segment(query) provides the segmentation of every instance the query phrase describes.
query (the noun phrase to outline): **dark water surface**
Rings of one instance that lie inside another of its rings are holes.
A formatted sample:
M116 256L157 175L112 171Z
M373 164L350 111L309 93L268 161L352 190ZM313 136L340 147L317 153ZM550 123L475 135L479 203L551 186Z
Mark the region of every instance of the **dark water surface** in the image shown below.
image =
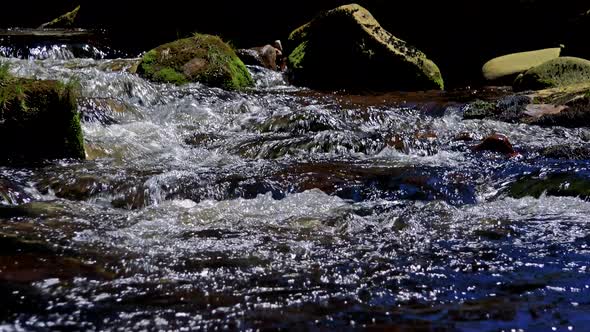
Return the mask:
M247 92L229 92L196 84L180 87L150 83L121 70L132 65L132 60L97 60L58 55L7 60L16 76L80 81L84 92L80 101L88 160L83 162L63 160L29 167L0 167L0 330L251 330L297 329L306 330L481 331L581 331L590 330L590 202L567 192L569 186L590 181L590 161L546 159L538 153L549 145L584 144L590 139L590 129L548 128L483 120L461 120L465 101L504 93L498 90L368 96L322 93L288 86L279 74L252 67L258 86ZM511 158L498 154L471 150L484 137L495 132L507 134L521 156ZM535 197L514 194L516 183L557 179L560 190Z

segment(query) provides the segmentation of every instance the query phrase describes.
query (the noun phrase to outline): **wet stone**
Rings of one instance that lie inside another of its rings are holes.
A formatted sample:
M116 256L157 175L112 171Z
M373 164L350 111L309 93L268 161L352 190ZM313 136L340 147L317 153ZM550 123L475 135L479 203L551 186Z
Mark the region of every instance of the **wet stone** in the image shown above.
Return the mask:
M17 205L29 202L32 198L24 189L21 185L7 179L0 177L0 205Z
M517 154L509 140L506 136L499 134L494 134L487 137L478 145L474 147L474 151L486 151L495 152L510 156L513 156Z
M590 198L590 179L579 175L569 173L557 173L547 175L542 177L536 176L523 177L510 185L508 191L509 195L516 198L520 198L530 196L537 198L544 194L550 196L555 196L578 197L585 199Z
M62 217L66 215L64 207L54 202L46 201L47 202L36 201L16 206L5 206L7 207L0 206L0 218L27 217L45 217L49 218L56 217Z
M579 160L590 160L590 146L586 145L575 145L561 145L553 146L546 148L541 151L541 155L547 158L556 159Z

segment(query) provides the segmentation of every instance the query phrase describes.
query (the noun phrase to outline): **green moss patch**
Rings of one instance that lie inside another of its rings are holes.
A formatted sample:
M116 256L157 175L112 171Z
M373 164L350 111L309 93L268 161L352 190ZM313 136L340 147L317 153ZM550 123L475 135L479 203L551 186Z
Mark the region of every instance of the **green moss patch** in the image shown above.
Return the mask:
M588 82L590 82L590 61L584 59L572 57L561 57L546 62L529 70L515 80L514 87L515 91L536 90L573 85Z
M237 56L232 48L218 37L204 34L196 34L192 37L178 40L158 47L146 53L143 57L137 71L141 76L149 80L163 83L184 84L190 82L200 82L211 86L220 87L231 90L242 89L253 85L253 80L244 64Z

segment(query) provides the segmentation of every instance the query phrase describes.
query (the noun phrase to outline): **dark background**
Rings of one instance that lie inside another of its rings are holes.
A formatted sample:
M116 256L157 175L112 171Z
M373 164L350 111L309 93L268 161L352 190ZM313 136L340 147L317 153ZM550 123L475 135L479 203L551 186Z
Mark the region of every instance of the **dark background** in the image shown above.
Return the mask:
M590 1L566 0L468 0L426 1L362 0L357 2L370 10L383 26L395 35L418 47L440 66L446 79L465 81L464 75L457 75L457 71L478 69L489 58L512 52L566 45L565 55L589 56L587 42L581 44L580 39L587 40L590 25L580 15L590 9ZM0 27L35 27L72 9L80 3L79 23L82 27L108 29L112 43L117 47L139 52L197 31L219 35L237 47L248 47L262 45L277 39L286 40L290 31L308 21L317 13L350 2L337 0L269 1L228 1L224 0L206 1L140 1L47 0L43 1L20 1L3 4L0 13Z

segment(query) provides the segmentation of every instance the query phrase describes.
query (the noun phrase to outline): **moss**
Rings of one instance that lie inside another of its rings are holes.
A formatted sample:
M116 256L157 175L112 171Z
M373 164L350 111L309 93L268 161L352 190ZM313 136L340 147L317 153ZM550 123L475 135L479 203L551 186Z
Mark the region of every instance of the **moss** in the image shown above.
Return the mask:
M435 71L434 69L431 71L435 73L431 76L431 78L432 80L438 88L438 89L443 90L445 89L444 79L443 78L438 67L433 61L432 63L436 69Z
M10 64L6 62L2 63L0 63L0 84L5 81L9 79L11 77L10 72Z
M291 32L287 40L285 51L286 51L286 54L290 54L293 50L303 42L306 40L308 32L310 25L310 23L306 23Z
M577 99L582 98L587 95L590 97L590 82L583 83L570 85L536 91L533 95L535 103L551 104L556 105L564 105L568 104Z
M292 31L287 39L291 42L298 43L296 42L300 43L306 39L309 27L310 27L310 23L307 23L303 25Z
M247 69L243 63L240 59L236 57L232 57L228 62L228 67L231 73L231 77L232 79L230 84L225 86L226 89L242 89L253 85L254 82L250 74Z
M0 163L14 162L36 162L44 159L67 158L76 158L81 159L85 158L83 136L80 122L80 117L77 111L78 84L74 81L66 84L56 81L41 81L11 77L0 86L0 134L0 151L4 151L0 159Z
M166 82L175 84L179 85L187 83L187 79L184 75L169 67L165 67L156 71L153 76L156 81L161 82Z
M143 57L137 71L144 78L157 82L164 82L178 84L184 84L190 82L198 82L227 89L242 89L253 85L253 80L243 62L238 58L233 49L218 37L209 35L196 34L192 37L178 40L158 47L146 53Z
M67 13L66 13L50 22L42 24L39 28L70 28L74 26L78 13L80 9L80 6L77 6L75 9Z
M590 61L583 59L571 57L560 57L546 62L529 70L515 80L514 87L515 91L536 90L573 85L590 81Z
M467 106L464 110L464 116L463 114L464 119L481 119L493 117L495 115L496 105L490 102L478 100Z
M303 61L305 57L307 42L303 42L297 47L295 49L289 56L288 60L289 60L290 67L296 69L302 69L303 67Z

